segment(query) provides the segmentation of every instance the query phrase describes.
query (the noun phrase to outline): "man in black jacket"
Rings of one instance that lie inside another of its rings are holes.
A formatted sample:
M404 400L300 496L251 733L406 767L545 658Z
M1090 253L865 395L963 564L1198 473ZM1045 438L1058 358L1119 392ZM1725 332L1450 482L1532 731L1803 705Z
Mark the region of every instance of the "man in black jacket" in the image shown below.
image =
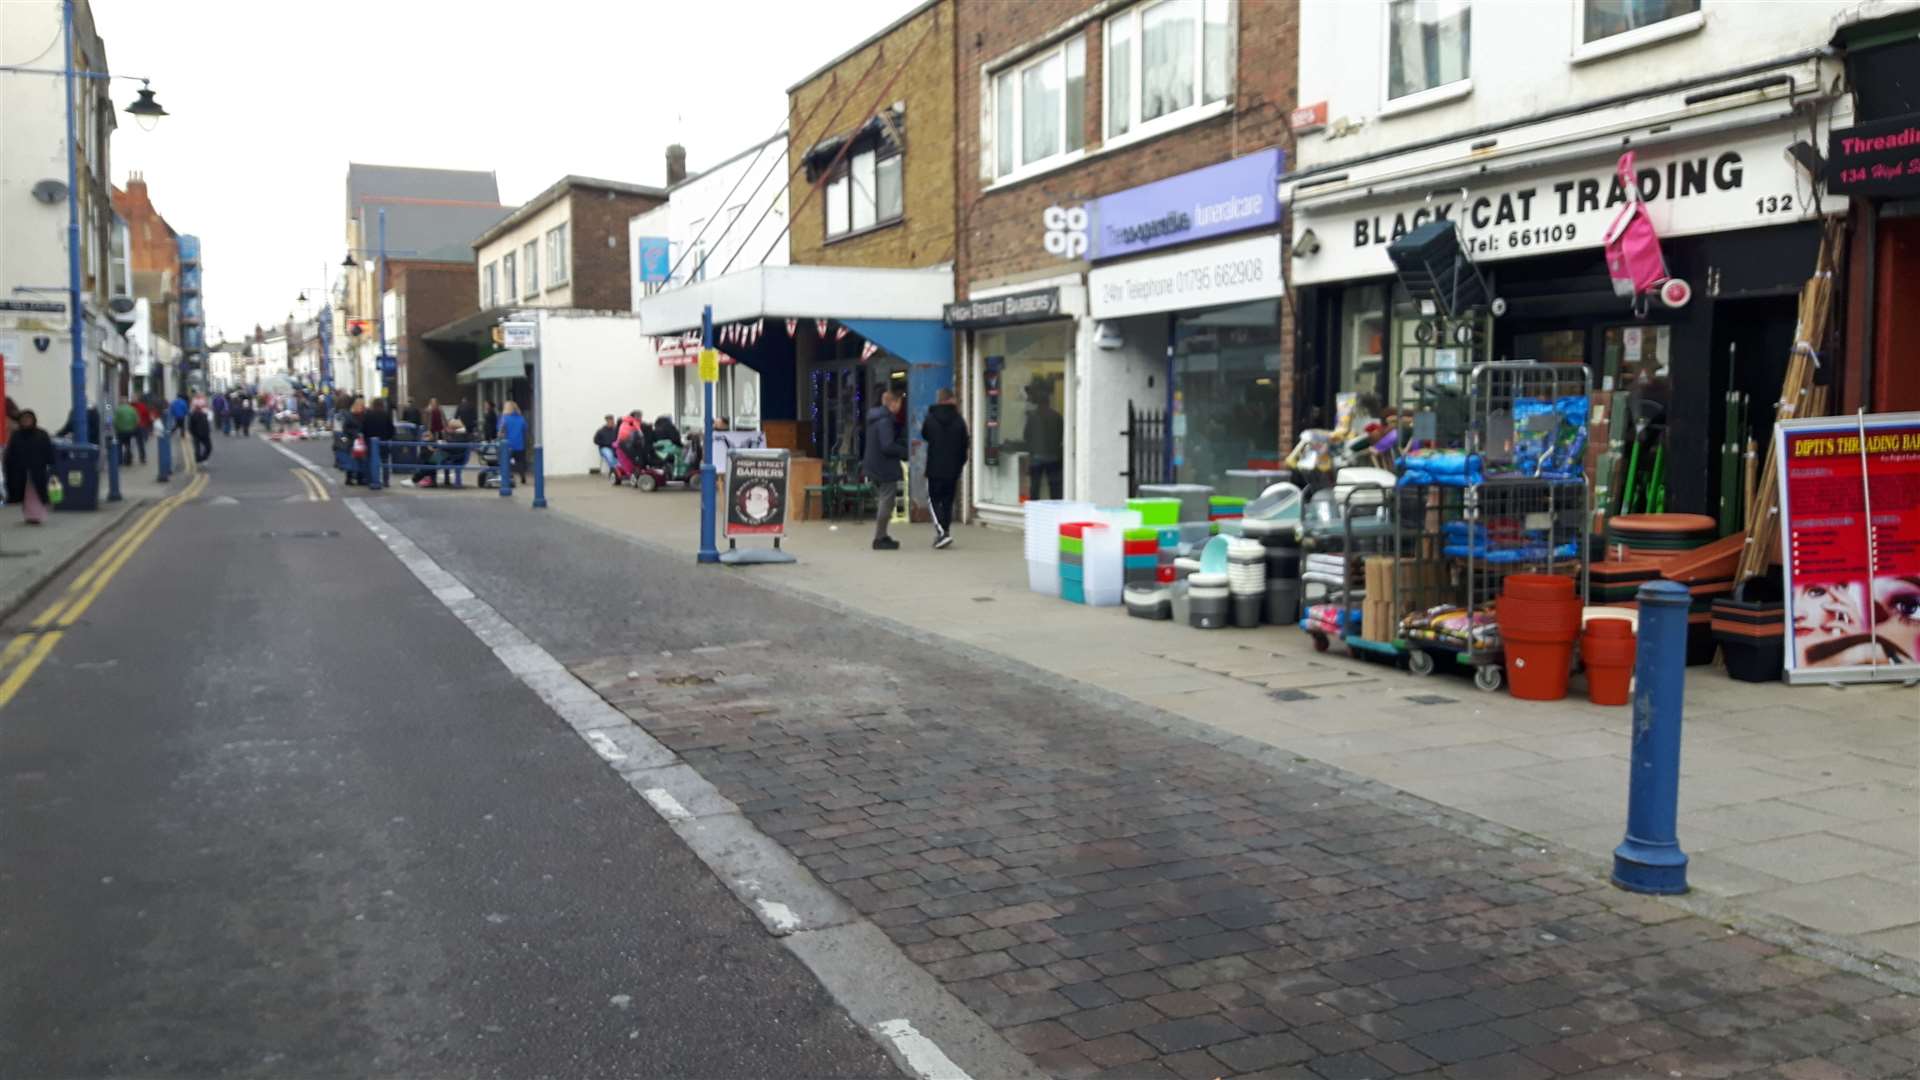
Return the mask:
M933 547L943 549L952 545L953 504L961 473L967 463L970 440L968 428L956 405L952 390L944 388L938 391L935 404L929 409L921 433L926 445L926 475L929 506L936 532Z
M893 390L883 392L881 404L870 410L866 419L866 436L863 465L867 480L874 486L876 499L875 533L872 547L876 550L896 550L900 545L887 534L902 477L901 463L909 458L903 422L899 416L903 399Z

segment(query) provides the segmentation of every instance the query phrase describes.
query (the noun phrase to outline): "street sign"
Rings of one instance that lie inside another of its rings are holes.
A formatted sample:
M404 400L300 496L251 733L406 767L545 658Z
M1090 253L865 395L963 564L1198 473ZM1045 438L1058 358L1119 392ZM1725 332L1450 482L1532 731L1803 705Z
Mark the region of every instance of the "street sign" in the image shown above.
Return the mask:
M706 383L714 383L718 381L719 373L719 355L718 350L711 348L704 348L699 355L699 372L701 380Z
M505 348L514 349L531 349L537 347L537 325L532 322L507 322L502 325L502 341Z
M745 536L768 536L779 537L784 535L789 489L789 455L786 449L733 449L727 457L725 490L727 498L725 533L729 538Z
M58 314L66 313L67 306L64 302L0 300L0 311Z
M397 360L393 354L381 354L378 359L379 369L384 375L394 375L397 371Z

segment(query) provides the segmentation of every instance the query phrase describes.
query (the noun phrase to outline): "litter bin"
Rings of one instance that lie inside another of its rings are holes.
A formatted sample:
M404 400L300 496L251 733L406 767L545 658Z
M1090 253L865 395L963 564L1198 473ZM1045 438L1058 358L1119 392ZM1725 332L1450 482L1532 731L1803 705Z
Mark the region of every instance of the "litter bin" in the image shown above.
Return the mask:
M62 500L55 509L63 511L95 511L99 507L101 449L98 445L61 441L55 441L53 476L57 477L64 490Z

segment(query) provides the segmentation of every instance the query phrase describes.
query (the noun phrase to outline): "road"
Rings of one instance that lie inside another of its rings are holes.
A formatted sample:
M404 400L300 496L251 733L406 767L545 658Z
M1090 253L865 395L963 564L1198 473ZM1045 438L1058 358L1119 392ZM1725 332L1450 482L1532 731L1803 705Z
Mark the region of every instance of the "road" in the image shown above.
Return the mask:
M895 1076L899 1059L920 1076L1349 1077L1908 1077L1920 1070L1920 999L1897 973L1831 966L1763 933L1622 892L1540 844L1299 758L1105 697L1092 688L778 590L776 576L717 569L494 494L316 489L271 445L221 441L206 483L91 578L87 559L15 622L0 700L0 1074ZM709 868L722 817L787 861L785 884L826 898L755 916ZM593 750L614 736L661 754L689 802L656 801ZM590 729L537 695L559 688L610 724Z
M50 648L45 633L22 636L8 672L15 689L0 711L0 1074L22 1076L125 1074L711 1076L896 1076L893 1064L612 771L415 580L338 500L342 488L312 483L266 442L220 439L204 482L120 551L126 559ZM90 569L86 556L4 628L20 632Z

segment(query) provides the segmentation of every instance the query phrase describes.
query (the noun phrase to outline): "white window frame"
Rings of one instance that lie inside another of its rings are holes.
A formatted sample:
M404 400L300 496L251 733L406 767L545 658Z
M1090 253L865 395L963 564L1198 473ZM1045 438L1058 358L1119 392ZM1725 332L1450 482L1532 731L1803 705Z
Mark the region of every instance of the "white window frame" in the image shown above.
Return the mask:
M831 231L831 194L823 194L822 209L823 236L830 242L884 228L904 220L905 189L904 148L882 146L877 144L855 152L847 153L822 187L823 193L830 193L837 182L846 181L846 228L838 232ZM858 186L853 181L853 160L862 154L872 154L874 163L873 178L870 192L873 202L874 221L864 225L854 225L852 212ZM878 177L880 164L885 160L901 161L902 199L901 213L889 217L881 217L879 211ZM738 204L727 211L730 224L744 209L744 204Z
M1575 0L1573 7L1571 63L1577 65L1625 53L1702 30L1706 25L1704 0L1700 9L1631 30L1611 35L1590 43L1583 40L1588 0Z
M549 288L556 288L570 283L570 264L566 231L568 226L564 223L547 230L547 271Z
M1084 137L1085 103L1088 92L1084 30L1077 30L1057 44L1023 57L1019 61L985 72L985 98L990 104L986 119L987 173L997 182L1014 180L1052 170L1083 158L1088 152ZM1021 123L1023 112L1023 76L1026 71L1057 57L1060 61L1062 73L1061 109L1061 150L1031 161L1020 160L1023 145ZM1064 149L1070 118L1066 116L1067 95L1065 89L1067 66L1066 51L1077 42L1081 48L1082 114L1078 119L1082 127L1082 146L1071 150ZM1014 161L1012 168L1004 174L998 172L998 124L999 106L998 79L1010 74L1015 122L1012 134Z
M1193 104L1144 122L1140 118L1145 74L1143 29L1145 12L1170 0L1149 0L1105 19L1102 24L1101 127L1104 148L1122 146L1217 116L1232 110L1237 94L1237 75L1239 0L1227 0L1227 92L1220 101L1205 102L1205 0L1200 0L1195 40ZM1112 128L1112 95L1108 93L1106 59L1111 53L1112 27L1121 20L1130 21L1132 33L1131 84L1129 96L1129 130L1115 135Z
M1382 105L1379 115L1386 116L1421 110L1469 96L1473 89L1473 61L1472 36L1475 32L1470 19L1469 34L1469 60L1464 78L1396 98L1390 97L1391 88L1392 15L1394 6L1399 0L1389 0L1381 6L1382 20L1380 90ZM1467 0L1470 11L1472 7L1472 0Z
M484 269L482 289L482 309L490 309L496 306L498 291L498 262L489 262Z
M517 259L517 248L503 253L500 262L502 269L501 278L505 288L504 297L510 303L517 301L520 297L518 286Z
M534 239L527 242L522 249L522 259L525 281L524 295L530 298L537 295L541 291L539 286L540 240Z

